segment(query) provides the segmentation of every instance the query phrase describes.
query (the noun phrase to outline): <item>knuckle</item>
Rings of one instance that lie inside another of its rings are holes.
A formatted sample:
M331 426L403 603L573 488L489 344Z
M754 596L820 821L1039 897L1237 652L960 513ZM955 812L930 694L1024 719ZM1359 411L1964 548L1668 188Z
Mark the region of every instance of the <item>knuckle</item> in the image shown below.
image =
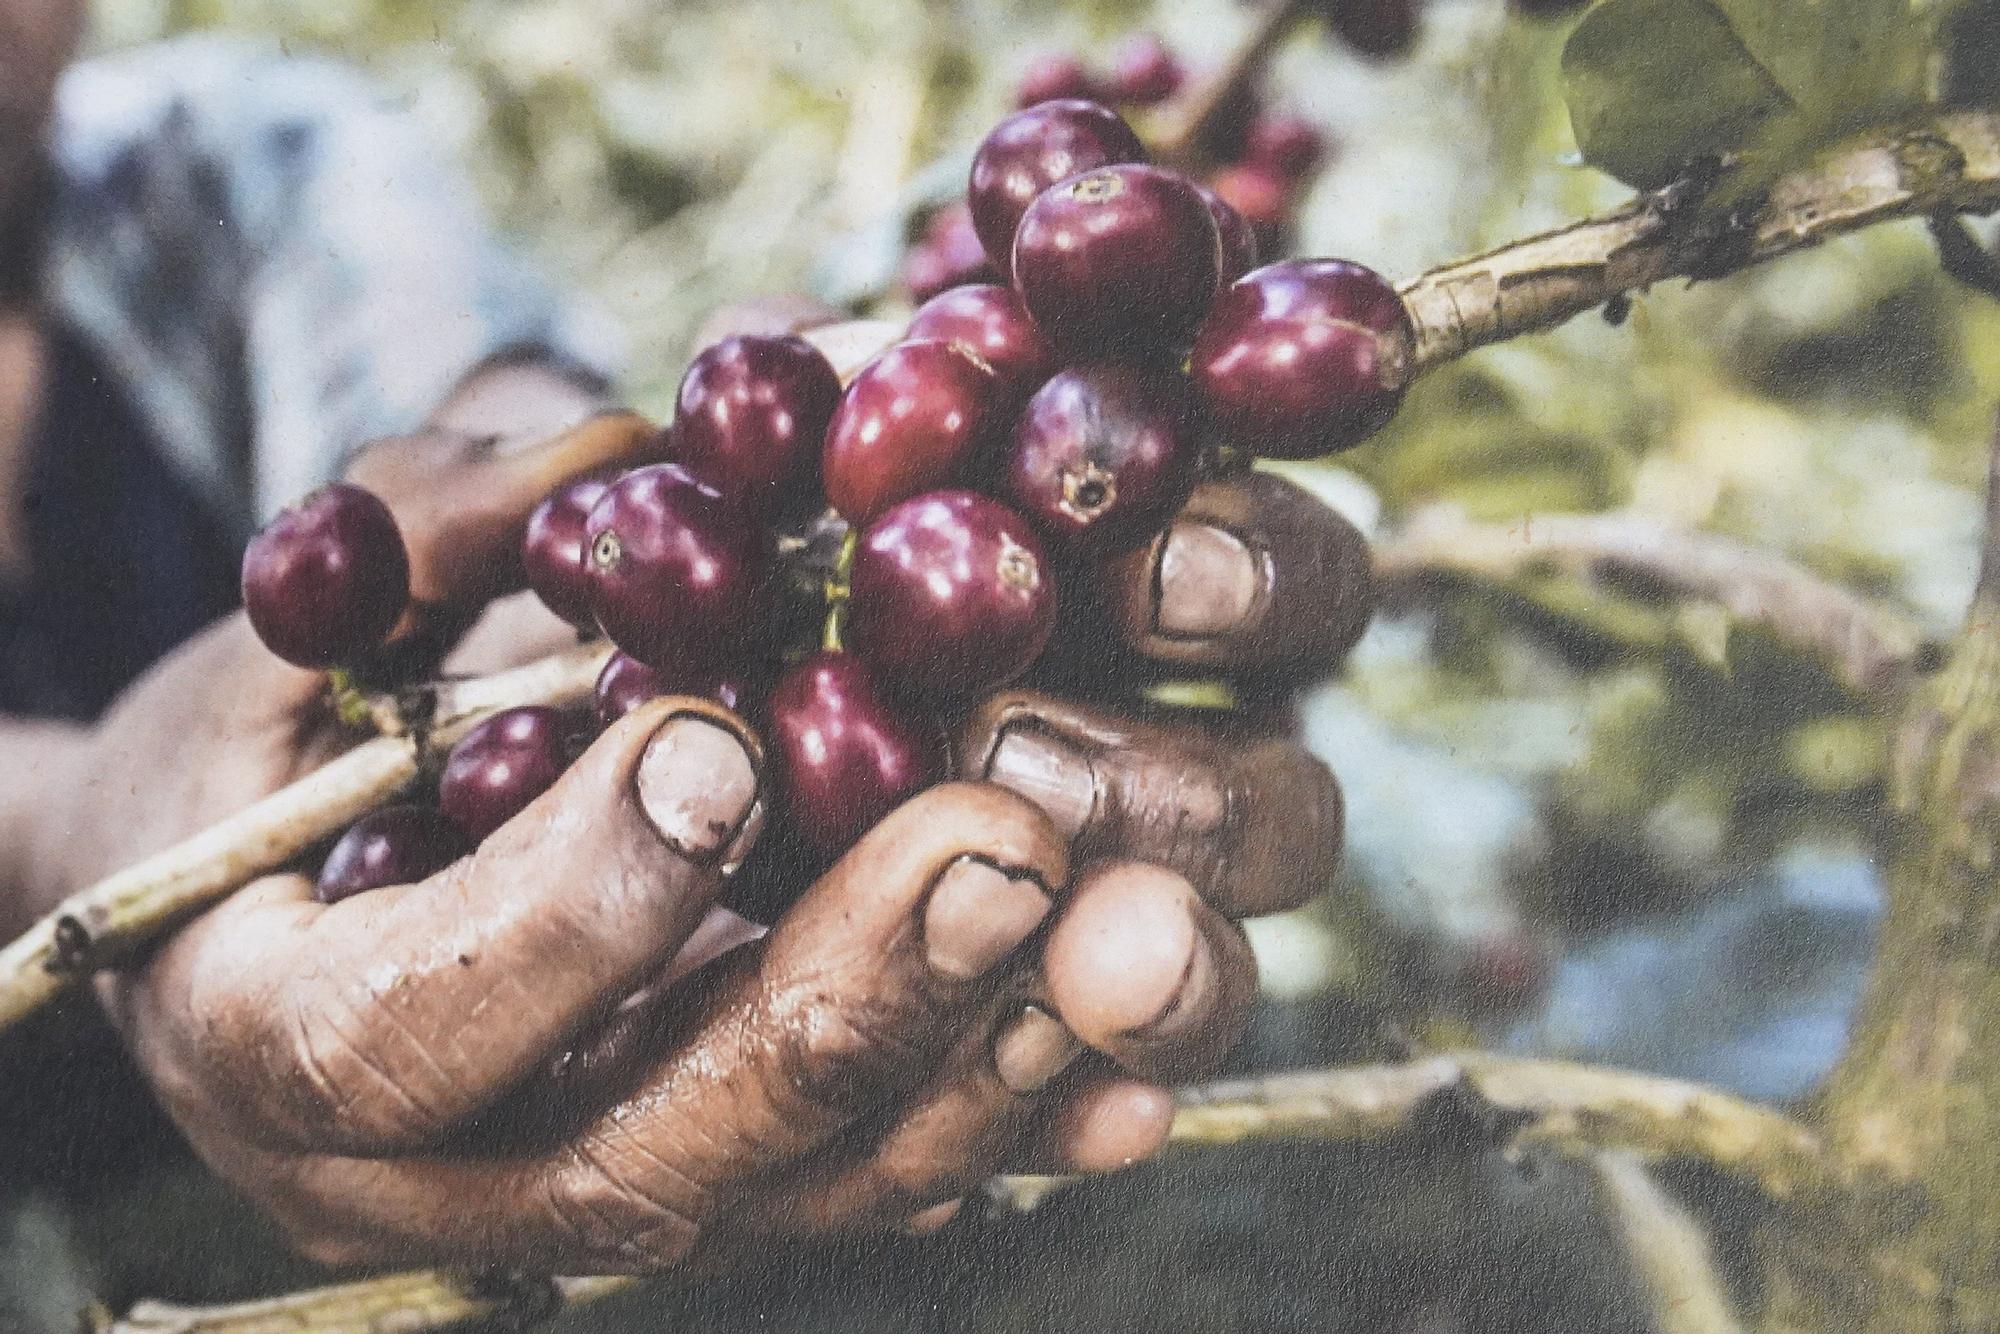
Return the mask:
M926 986L915 984L902 989L897 1000L874 999L837 1003L818 987L798 987L770 1000L762 1030L773 1034L766 1095L783 1116L821 1121L846 1121L878 1103L887 1092L909 1083L928 1065L927 1059L941 1043L943 1002Z
M344 1144L401 1144L435 1135L445 1122L413 1087L413 1082L387 1054L394 1044L386 1040L382 1021L339 1002L317 1005L302 997L291 1004L286 1060L279 1064L272 1100L286 1120L320 1140L331 1139Z
M710 1195L676 1173L673 1187L648 1188L626 1172L609 1165L587 1143L574 1146L564 1169L550 1179L541 1194L542 1207L557 1250L562 1251L565 1261L589 1272L626 1272L659 1269L683 1263L700 1243L711 1207Z

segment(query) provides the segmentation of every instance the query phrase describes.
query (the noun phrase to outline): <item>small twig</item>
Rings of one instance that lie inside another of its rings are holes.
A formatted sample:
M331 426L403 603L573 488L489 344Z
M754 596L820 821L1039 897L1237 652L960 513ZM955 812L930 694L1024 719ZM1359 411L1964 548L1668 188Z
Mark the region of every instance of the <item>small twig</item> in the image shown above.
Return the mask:
M1567 1063L1466 1052L1399 1065L1302 1072L1212 1084L1183 1091L1169 1142L1183 1151L1250 1142L1363 1142L1423 1131L1429 1125L1464 1125L1470 1104L1496 1136L1514 1144L1540 1143L1571 1151L1628 1150L1640 1161L1691 1157L1758 1186L1774 1198L1787 1198L1817 1183L1825 1172L1819 1142L1810 1131L1774 1111L1683 1081ZM472 1288L434 1271L395 1275L230 1307L195 1309L143 1303L122 1321L99 1325L101 1334L418 1334L520 1310L521 1297ZM1086 1177L1013 1176L996 1178L984 1191L990 1204L1004 1212L1030 1212L1053 1193ZM627 1288L631 1278L563 1278L530 1289L567 1307ZM1441 1103L1452 1105L1449 1119L1434 1114Z
M362 744L319 769L186 840L74 894L0 952L0 1032L27 1015L89 971L102 967L255 877L278 868L392 798L417 777L425 746L449 746L495 710L529 704L564 704L588 697L610 647L588 644L494 676L447 684L438 690L431 725L420 735L382 736Z
M1619 1151L1599 1155L1596 1165L1606 1202L1637 1276L1649 1295L1654 1328L1661 1334L1743 1334L1743 1328L1715 1264L1707 1228L1655 1181L1645 1164L1630 1153Z
M1417 329L1414 374L1435 368L1478 347L1555 326L1618 297L1675 277L1711 276L1753 265L1876 223L1905 218L1990 212L2000 208L2000 112L1950 114L1922 127L1879 131L1858 137L1774 184L1759 209L1720 228L1706 224L1689 208L1662 206L1666 193L1642 196L1611 213L1436 269L1400 289Z
M1932 217L1929 224L1939 255L1941 267L1946 274L1962 284L1989 297L2000 299L2000 256L1980 242L1962 218L1946 215Z
M1439 508L1421 514L1375 547L1375 571L1385 588L1438 576L1504 581L1529 572L1557 572L1588 581L1602 579L1719 607L1730 623L1753 627L1823 658L1845 686L1860 693L1886 692L1906 682L1926 643L1916 626L1898 613L1825 580L1791 559L1714 534L1677 530L1634 512L1534 515L1512 524L1476 523L1451 509Z
M1171 119L1162 125L1155 136L1156 156L1167 162L1187 161L1199 155L1201 145L1211 138L1221 118L1232 113L1280 45L1308 15L1312 8L1311 0L1272 0L1230 56L1177 106Z

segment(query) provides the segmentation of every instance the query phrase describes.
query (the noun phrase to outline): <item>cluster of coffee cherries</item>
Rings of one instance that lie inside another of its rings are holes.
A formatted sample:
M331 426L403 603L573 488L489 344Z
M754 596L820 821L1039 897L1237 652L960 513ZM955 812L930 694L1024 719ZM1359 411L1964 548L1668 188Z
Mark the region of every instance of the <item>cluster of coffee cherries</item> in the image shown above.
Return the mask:
M685 373L657 464L563 484L530 517L522 553L526 580L551 611L617 647L596 688L596 723L605 724L663 693L709 695L753 719L767 740L783 795L773 806L790 842L824 863L900 802L943 777L942 727L961 709L1034 668L1065 613L1086 617L1088 572L1156 537L1228 443L1230 456L1315 457L1356 444L1390 420L1410 369L1413 332L1398 294L1374 271L1336 259L1256 264L1256 236L1237 214L1190 179L1152 165L1128 123L1100 102L1057 98L1014 113L992 130L974 156L966 204L987 255L1013 282L955 287L918 308L904 333L844 384L814 343L793 335L732 336L701 350ZM333 485L279 518L247 552L243 586L251 621L275 652L318 667L363 654L391 632L406 598L407 562L387 509L354 486ZM434 805L371 814L326 859L320 890L328 898L425 874L484 837L553 783L590 732L554 709L518 708L489 719L450 752ZM831 535L834 550L802 637L783 610L786 562Z
M1251 226L1266 254L1284 249L1299 200L1330 154L1326 136L1307 118L1268 103L1254 88L1248 88L1208 122L1203 142L1194 146L1206 164L1200 187L1224 201ZM1187 68L1158 35L1141 32L1117 46L1106 69L1097 71L1076 55L1052 52L1033 59L1016 85L1016 107L1027 109L1045 102L1074 99L1096 101L1126 113L1170 108L1190 90ZM906 255L902 277L912 296L921 302L952 286L1004 280L1007 264L991 259L964 201L955 201L934 211Z

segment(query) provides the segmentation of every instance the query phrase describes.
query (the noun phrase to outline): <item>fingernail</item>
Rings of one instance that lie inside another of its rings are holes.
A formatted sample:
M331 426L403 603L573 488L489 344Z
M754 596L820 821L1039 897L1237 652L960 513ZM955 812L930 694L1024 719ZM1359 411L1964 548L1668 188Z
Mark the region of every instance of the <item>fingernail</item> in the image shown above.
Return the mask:
M1084 752L1037 726L1014 723L1005 729L989 757L984 778L1022 796L1042 809L1066 837L1073 838L1085 828L1096 805L1096 779Z
M701 715L688 713L670 718L648 745L638 767L636 784L640 805L667 844L682 855L700 862L722 861L725 865L740 858L740 848L754 836L756 819L760 814L758 770L746 746L731 730Z
M994 1064L1000 1080L1012 1093L1027 1095L1037 1092L1072 1063L1082 1050L1081 1044L1062 1023L1038 1007L1029 1006L1001 1032L994 1045Z
M935 973L962 982L981 976L1002 961L1037 929L1052 907L1048 894L1028 875L1012 875L989 863L962 856L943 871L932 889L925 912L924 931L928 962Z
M1156 583L1155 632L1174 638L1201 639L1231 634L1246 625L1257 608L1263 582L1262 562L1252 549L1233 533L1202 523L1176 523L1170 528L1163 545Z
M1214 949L1205 933L1198 927L1192 932L1188 956L1179 979L1154 1017L1132 1030L1131 1037L1147 1042L1176 1040L1183 1037L1198 1023L1205 1021L1213 1009L1213 1002L1219 983L1214 956Z

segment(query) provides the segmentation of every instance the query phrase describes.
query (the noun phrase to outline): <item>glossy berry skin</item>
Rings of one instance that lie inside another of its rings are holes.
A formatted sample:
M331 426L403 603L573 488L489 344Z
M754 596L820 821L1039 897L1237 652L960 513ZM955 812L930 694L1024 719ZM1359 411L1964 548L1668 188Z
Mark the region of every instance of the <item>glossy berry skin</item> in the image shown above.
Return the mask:
M751 679L746 673L724 671L719 673L680 673L660 672L623 653L614 653L601 671L594 688L594 710L600 725L609 726L650 700L672 694L711 699L736 712L743 713L753 705L755 696Z
M413 805L395 805L376 810L357 821L336 842L322 865L315 888L315 898L329 905L361 893L388 886L414 883L437 873L470 850L458 827L437 810Z
M911 340L953 342L967 346L1011 388L1023 395L1036 389L1055 369L1055 354L1012 288L990 284L977 284L953 288L929 300L914 313L906 336Z
M821 442L842 390L837 375L825 356L799 336L751 336L728 337L697 354L679 387L671 438L674 459L729 497L763 514L813 488Z
M1046 53L1033 59L1023 71L1016 83L1016 107L1024 109L1057 99L1095 99L1100 91L1085 64L1073 56L1060 53Z
M1040 527L1054 548L1072 552L1106 552L1141 542L1152 536L1188 496L1194 484L1197 443L1184 382L1176 375L1121 367L1099 366L1061 371L1029 401L1017 426L1005 481L1013 504Z
M1318 169L1326 155L1326 141L1318 128L1304 117L1290 113L1275 112L1266 114L1253 123L1247 135L1244 158L1247 164L1266 167L1289 181L1298 181Z
M912 341L895 344L860 371L847 388L827 434L821 467L827 500L850 522L863 523L908 496L943 486L963 475L996 427L1007 397L998 375L960 343Z
M1237 212L1256 239L1259 251L1275 253L1281 248L1291 214L1293 187L1285 178L1270 167L1259 165L1243 165L1219 171L1210 183L1217 196Z
M573 758L569 725L560 711L540 706L505 710L475 727L450 752L439 781L439 807L468 839L478 843L526 807L556 782Z
M1126 40L1114 54L1109 91L1112 101L1139 106L1153 106L1173 98L1185 84L1186 72L1180 61L1157 35L1142 32Z
M1218 229L1222 255L1221 282L1225 286L1257 266L1260 252L1260 243L1256 232L1248 220L1232 205L1207 185L1196 183L1196 189L1209 209Z
M924 301L947 289L969 283L992 281L997 274L971 221L970 211L962 199L939 209L930 219L924 234L905 260L904 281L917 301Z
M400 619L409 596L409 561L400 533L388 508L372 493L347 483L334 483L321 488L273 519L246 547L241 570L241 589L248 619L262 642L276 655L297 666L317 669L357 661L376 649Z
M947 490L916 496L889 509L862 533L851 571L848 634L851 647L897 685L932 694L968 696L1011 680L1032 665L1047 644L1057 613L1056 589L1043 547L1026 520L1001 503L969 491Z
M943 777L942 748L937 737L920 728L884 698L872 669L856 655L842 652L821 652L794 666L779 679L766 708L766 731L781 771L792 825L814 849L826 856L838 855L898 805Z
M967 198L973 223L988 256L1002 273L1009 273L1016 229L1031 204L1048 187L1071 176L1109 164L1144 161L1145 151L1135 132L1113 111L1095 102L1071 98L1040 103L1005 118L981 141L971 169Z
M1126 164L1101 168L1061 182L1037 198L1022 219L1015 241L1013 268L1017 288L1036 323L1059 349L1079 357L1141 359L1184 344L1206 313L1220 286L1221 246L1216 221L1192 183L1179 175L1143 165Z
M1360 443L1392 419L1409 377L1414 334L1407 313L1395 290L1378 273L1348 261L1322 259L1282 262L1253 271L1224 291L1197 339L1189 367L1199 406L1224 440L1263 455L1285 458L1312 458Z
M589 604L589 578L585 557L585 528L589 513L608 487L607 478L591 476L571 480L547 495L530 515L523 537L522 562L529 585L548 609L578 627L593 628L596 622Z
M755 640L760 621L759 607L767 560L763 535L751 517L673 464L638 469L613 482L591 512L586 527L591 609L607 635L624 652L655 667L721 661Z

